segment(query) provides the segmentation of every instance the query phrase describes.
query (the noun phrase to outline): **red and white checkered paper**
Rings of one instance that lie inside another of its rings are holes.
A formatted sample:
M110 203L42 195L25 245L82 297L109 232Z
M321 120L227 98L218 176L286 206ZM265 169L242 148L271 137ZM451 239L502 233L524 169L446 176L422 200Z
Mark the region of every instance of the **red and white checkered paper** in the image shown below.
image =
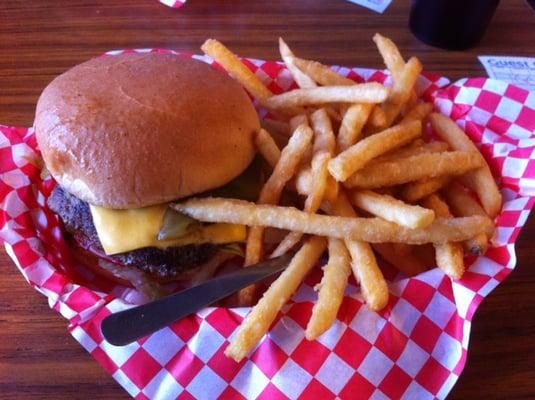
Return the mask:
M48 297L50 306L69 320L69 333L136 399L212 399L216 398L303 399L331 398L354 399L420 399L445 398L465 365L472 318L481 301L510 274L516 263L514 243L533 206L535 190L535 94L502 82L482 78L461 80L451 84L444 78L428 75L420 79L418 89L441 112L452 117L479 146L499 182L505 201L502 212L498 218L496 242L484 257L468 258L469 269L461 280L453 281L436 268L409 280L389 266L382 265L391 293L389 305L379 314L368 310L354 281L350 283L335 325L317 341L306 341L304 330L316 297L313 287L321 278L320 268L312 272L249 358L238 364L226 358L222 352L249 308L207 308L142 340L124 347L116 347L103 340L99 324L107 315L133 306L140 298L133 289L116 286L97 277L72 259L57 218L44 205L54 183L50 179L42 181L34 160L39 158L33 129L0 126L0 239L30 285ZM244 59L245 64L276 94L295 87L289 73L281 63ZM380 71L335 68L341 73L357 81L372 80L389 83L389 77ZM192 56L211 63L207 57ZM174 53L167 50L141 50Z

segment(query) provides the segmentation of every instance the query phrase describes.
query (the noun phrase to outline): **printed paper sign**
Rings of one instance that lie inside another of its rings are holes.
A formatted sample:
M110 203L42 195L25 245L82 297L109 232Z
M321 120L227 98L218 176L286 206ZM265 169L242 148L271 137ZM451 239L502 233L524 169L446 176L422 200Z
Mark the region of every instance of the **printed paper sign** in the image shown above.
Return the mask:
M351 2L362 6L375 11L379 13L383 13L385 9L389 6L392 1L393 0L346 0Z
M489 77L492 78L508 82L531 91L535 90L535 58L525 57L493 56L479 56L480 61L486 70Z

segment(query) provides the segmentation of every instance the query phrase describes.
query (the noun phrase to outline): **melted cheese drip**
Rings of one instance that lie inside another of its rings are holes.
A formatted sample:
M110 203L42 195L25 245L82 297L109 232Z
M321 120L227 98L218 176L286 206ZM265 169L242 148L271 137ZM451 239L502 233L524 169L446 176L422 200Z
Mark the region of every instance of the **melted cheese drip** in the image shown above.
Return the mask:
M102 246L107 255L121 253L145 247L155 247L162 248L195 244L210 243L219 244L244 241L246 236L245 226L230 224L214 224L205 226L181 238L158 241L157 237L163 221L164 214L168 206L167 204L159 205L136 209L120 210L110 209L89 205L96 230Z

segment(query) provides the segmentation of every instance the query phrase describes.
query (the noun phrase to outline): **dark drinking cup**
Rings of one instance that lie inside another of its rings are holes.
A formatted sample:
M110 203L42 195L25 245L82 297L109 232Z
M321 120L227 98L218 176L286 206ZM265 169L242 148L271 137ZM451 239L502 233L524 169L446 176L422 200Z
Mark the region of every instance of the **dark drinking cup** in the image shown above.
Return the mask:
M441 48L453 50L463 50L474 46L481 40L500 0L412 0L412 4L409 21L410 28L416 37L425 43Z

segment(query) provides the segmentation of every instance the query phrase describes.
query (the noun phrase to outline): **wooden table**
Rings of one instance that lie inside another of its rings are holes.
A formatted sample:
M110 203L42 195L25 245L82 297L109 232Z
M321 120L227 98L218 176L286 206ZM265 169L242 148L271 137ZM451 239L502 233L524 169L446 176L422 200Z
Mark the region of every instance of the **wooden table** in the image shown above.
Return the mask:
M76 64L110 49L156 47L179 49L197 52L201 43L208 37L218 38L241 55L267 59L278 58L276 40L280 34L303 56L351 66L378 67L381 61L370 38L377 31L393 38L405 54L419 56L428 70L455 79L468 76L485 76L476 58L477 54L502 54L535 56L535 14L523 0L503 1L485 38L479 47L467 52L448 52L429 47L416 40L407 28L409 1L396 0L382 16L342 0L233 1L191 0L181 10L172 10L153 0L108 0L104 1L58 0L52 2L12 0L3 2L0 11L0 123L27 127L32 124L35 103L40 92L53 77ZM65 320L47 307L46 299L30 288L2 250L0 257L0 398L74 399L79 398L120 399L128 396L67 333ZM468 362L462 376L452 392L450 399L485 398L533 398L535 394L535 307L532 294L535 290L535 271L530 264L535 257L535 249L530 243L535 237L535 220L531 217L518 242L518 264L514 274L485 300L474 320Z

